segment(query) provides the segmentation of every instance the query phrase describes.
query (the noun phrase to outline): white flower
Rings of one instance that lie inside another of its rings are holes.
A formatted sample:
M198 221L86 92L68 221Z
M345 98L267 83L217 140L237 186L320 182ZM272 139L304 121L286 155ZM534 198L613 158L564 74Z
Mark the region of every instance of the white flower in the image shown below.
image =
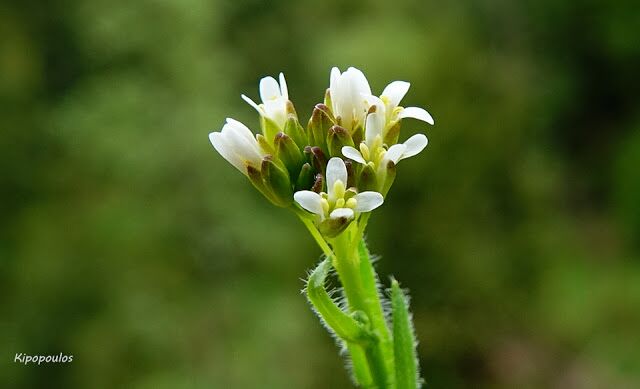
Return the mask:
M329 88L333 115L340 118L340 125L350 131L359 124L364 124L364 120L369 106L364 97L372 94L368 81L362 72L356 68L350 67L343 73L335 66L331 71Z
M328 193L324 193L319 194L312 191L299 191L294 194L294 200L303 208L308 211L317 215L321 222L327 218L335 219L344 218L348 220L353 218L356 213L369 212L378 207L383 203L383 197L380 193L372 191L367 191L350 196L354 192L346 191L347 173L346 166L341 158L334 157L329 160L326 170L327 186Z
M392 161L396 163L400 160L416 155L424 149L428 144L428 140L426 136L422 134L415 134L402 144L394 144L386 152L382 146L383 131L385 126L384 119L384 113L380 112L374 112L367 116L365 131L365 140L360 145L360 150L350 146L344 146L341 150L344 156L361 164L367 164L370 160L376 164L381 161L383 166L386 166L385 161Z
M240 122L231 118L227 118L221 132L213 132L209 134L209 138L214 148L230 163L244 174L247 175L247 167L250 166L258 170L260 170L263 157L266 155L261 149L253 133L250 129Z
M288 89L284 75L280 72L279 77L279 83L272 77L265 77L260 80L259 88L262 104L258 104L244 94L240 96L249 104L257 110L260 115L273 121L280 129L284 128L286 122L287 116Z
M378 112L383 111L387 123L392 123L407 118L412 118L420 120L432 125L434 124L433 118L425 109L418 107L409 107L405 108L398 105L408 91L411 83L404 81L394 81L386 86L379 98L370 94L365 97L370 106L377 105Z

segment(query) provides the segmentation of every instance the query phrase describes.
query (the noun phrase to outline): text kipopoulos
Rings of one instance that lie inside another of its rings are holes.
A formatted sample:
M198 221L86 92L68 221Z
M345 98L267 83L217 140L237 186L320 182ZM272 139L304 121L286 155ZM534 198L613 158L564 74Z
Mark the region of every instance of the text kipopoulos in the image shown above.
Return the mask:
M73 360L73 355L67 355L60 353L57 355L29 355L21 353L16 353L14 358L14 362L18 363L22 363L26 365L30 363L34 364L36 363L39 365L43 363L71 363Z

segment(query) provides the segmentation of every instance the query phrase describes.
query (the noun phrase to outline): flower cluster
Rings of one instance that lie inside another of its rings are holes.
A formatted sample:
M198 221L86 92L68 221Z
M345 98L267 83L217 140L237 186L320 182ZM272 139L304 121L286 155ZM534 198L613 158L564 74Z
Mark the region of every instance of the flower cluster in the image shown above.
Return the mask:
M413 118L433 125L433 119L426 110L416 107L403 107L399 105L411 85L404 81L394 81L385 88L380 96L373 95L367 79L361 71L352 67L343 72L334 67L331 71L329 87L326 92L324 102L316 105L306 128L301 125L289 94L285 78L281 72L278 80L272 77L264 77L259 83L260 105L245 95L241 97L259 113L261 132L255 135L247 126L229 117L220 132L212 132L209 136L214 148L230 163L248 177L252 184L275 205L293 208L311 218L324 236L331 237L336 235L361 214L380 207L395 178L397 163L422 151L427 146L427 137L422 134L413 135L402 143L398 143L402 119Z

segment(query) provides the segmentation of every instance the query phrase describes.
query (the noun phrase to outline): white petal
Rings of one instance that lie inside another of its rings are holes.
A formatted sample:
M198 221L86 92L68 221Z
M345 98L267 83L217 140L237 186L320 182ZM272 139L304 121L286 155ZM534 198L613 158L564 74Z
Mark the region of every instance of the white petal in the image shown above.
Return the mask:
M233 148L227 141L223 135L219 132L211 132L209 136L210 141L217 152L237 169L243 173L243 174L247 174L245 165L242 159L234 152Z
M334 89L341 74L340 70L336 67L334 67L331 69L330 76L330 89Z
M372 94L368 81L362 71L354 67L350 67L345 73L349 73L349 77L352 83L354 83L356 88L359 93L364 93L368 95Z
M353 147L349 146L344 146L341 150L343 155L347 158L353 160L362 164L366 164L366 162L359 151Z
M294 193L294 200L303 208L308 211L322 216L324 213L321 202L322 198L318 193L311 191L304 190Z
M328 193L331 194L335 183L338 180L342 181L346 187L348 177L346 167L344 161L340 158L334 157L329 160L326 169L326 173L327 185Z
M355 207L356 212L369 212L383 204L384 200L382 194L374 191L366 191L353 196L357 203L356 208Z
M280 87L277 81L272 77L268 76L261 79L259 85L261 100L266 103L268 100L276 98L281 96L281 92Z
M428 140L426 136L422 134L415 134L406 141L404 143L406 149L403 154L401 158L402 159L411 157L421 152L428 144Z
M410 83L403 81L393 81L384 89L381 95L387 97L389 100L390 105L390 109L397 107L402 99L406 94L410 86Z
M365 133L365 141L370 148L373 142L378 135L382 136L385 118L383 113L374 112L368 115L366 120Z
M428 123L433 125L434 121L431 115L427 111L422 108L416 107L407 107L402 110L398 115L398 119L409 118L414 118Z
M227 125L223 126L223 131L225 127L231 127L236 132L242 135L247 141L252 142L256 142L255 136L251 130L245 125L243 123L232 118L226 118Z
M279 74L280 88L281 96L288 100L289 99L288 90L287 84L283 73L282 72Z
M387 160L394 161L392 162L397 163L402 157L407 147L403 144L396 144L391 146L385 154L384 157Z
M264 112L259 105L252 100L252 99L247 96L243 94L241 96L243 100L253 107L260 115L264 115Z
M331 212L330 217L332 219L343 218L350 219L354 216L354 212L352 209L348 208L336 208Z

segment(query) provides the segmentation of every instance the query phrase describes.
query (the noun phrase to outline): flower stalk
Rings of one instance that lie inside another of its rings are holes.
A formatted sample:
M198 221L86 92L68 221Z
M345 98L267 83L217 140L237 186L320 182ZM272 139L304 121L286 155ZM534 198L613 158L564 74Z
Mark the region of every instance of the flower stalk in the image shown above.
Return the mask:
M410 117L433 125L432 116L423 108L398 106L409 88L409 83L400 80L390 83L379 97L373 95L367 79L359 69L350 68L343 72L334 67L331 72L329 87L325 94L324 103L316 104L306 128L300 124L283 73L278 78L266 77L260 81L260 105L247 96L241 95L260 115L261 133L256 135L245 125L233 119L228 119L221 132L210 133L210 140L216 150L237 169L274 205L292 210L302 222L323 252L323 259L307 278L306 295L313 309L350 358L353 384L362 388L393 389L416 389L421 383L415 347L416 342L408 306L408 298L392 278L390 301L383 293L364 238L365 231L372 211L381 206L396 177L397 163L421 152L428 144L425 134L416 134L399 144L401 121ZM332 299L333 291L327 289L327 277L335 271L341 287L341 299Z

